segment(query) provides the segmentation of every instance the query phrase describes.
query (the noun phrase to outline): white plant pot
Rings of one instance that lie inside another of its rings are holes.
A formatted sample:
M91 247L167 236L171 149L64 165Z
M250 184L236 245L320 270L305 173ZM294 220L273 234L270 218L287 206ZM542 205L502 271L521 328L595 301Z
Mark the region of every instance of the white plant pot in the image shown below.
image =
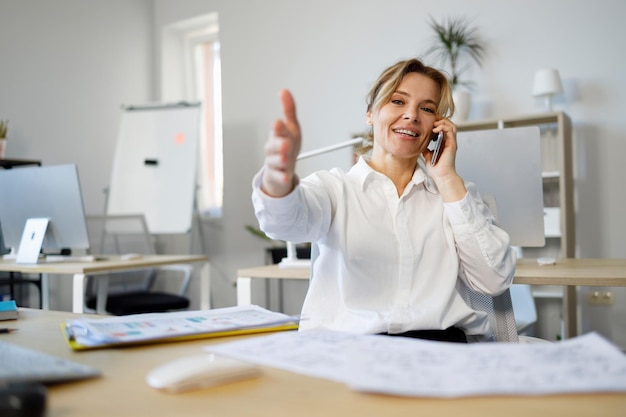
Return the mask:
M471 101L471 96L469 92L465 90L461 89L454 89L453 92L453 99L455 106L455 112L452 119L455 122L461 122L467 120L470 111Z
M5 155L6 146L7 140L6 138L2 138L1 140L0 138L0 159L4 159Z

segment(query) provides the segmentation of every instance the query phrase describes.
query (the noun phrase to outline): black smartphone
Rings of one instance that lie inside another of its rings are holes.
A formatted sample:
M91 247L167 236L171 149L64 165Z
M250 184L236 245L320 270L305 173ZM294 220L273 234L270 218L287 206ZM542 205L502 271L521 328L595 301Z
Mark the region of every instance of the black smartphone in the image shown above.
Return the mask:
M434 166L437 162L440 155L440 152L443 140L443 131L438 133L433 133L431 137L431 141L429 144L428 149L432 151L433 153L431 160L431 166Z

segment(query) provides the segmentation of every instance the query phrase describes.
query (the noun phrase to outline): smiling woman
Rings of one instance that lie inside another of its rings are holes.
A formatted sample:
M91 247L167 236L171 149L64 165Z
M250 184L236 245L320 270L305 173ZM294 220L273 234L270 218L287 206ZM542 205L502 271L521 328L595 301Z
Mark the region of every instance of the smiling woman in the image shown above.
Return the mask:
M337 169L316 172L303 179L296 178L295 169L302 138L294 100L289 91L281 91L284 118L274 122L271 135L265 147L265 165L254 178L252 199L260 227L271 238L296 242L312 242L311 281L302 311L301 330L321 328L367 334L374 333L460 342L489 339L492 332L486 315L466 304L466 287L487 295L499 294L509 287L513 278L515 255L508 243L508 235L495 224L495 219L472 184L466 185L455 169L456 146L456 127L448 118L454 110L448 79L439 71L413 59L399 62L383 72L369 92L366 118L371 127L369 149L348 172ZM427 149L432 133L442 133L445 138L438 164L431 166L432 153Z
M373 111L378 111L385 105L392 101L392 96L397 94L396 104L401 105L405 100L407 93L400 86L407 76L413 77L421 75L423 84L433 83L434 91L430 91L431 97L425 97L422 106L415 106L423 112L444 117L451 117L454 112L454 104L450 95L450 86L444 74L433 68L425 66L418 60L410 60L401 62L388 68L379 78L379 82L375 84L369 92L367 104L367 117L368 125L372 126L371 119ZM364 154L370 151L373 145L373 130L365 137L370 146L364 146L360 152ZM410 82L407 78L406 83Z

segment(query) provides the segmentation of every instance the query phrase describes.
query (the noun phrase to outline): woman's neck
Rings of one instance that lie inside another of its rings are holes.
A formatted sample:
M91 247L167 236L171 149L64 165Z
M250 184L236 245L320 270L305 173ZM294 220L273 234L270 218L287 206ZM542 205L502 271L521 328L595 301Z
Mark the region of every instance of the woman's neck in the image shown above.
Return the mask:
M371 156L373 157L366 161L372 169L388 177L395 185L399 197L403 194L405 188L412 179L417 163L417 158L405 159L400 159L390 154L382 157Z

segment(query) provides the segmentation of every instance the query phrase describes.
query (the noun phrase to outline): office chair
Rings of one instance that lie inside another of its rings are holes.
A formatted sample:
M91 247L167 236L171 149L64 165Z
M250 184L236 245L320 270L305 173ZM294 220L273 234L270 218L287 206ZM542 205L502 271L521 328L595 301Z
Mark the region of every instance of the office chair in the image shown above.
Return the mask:
M536 320L536 312L533 297L529 286L515 284L498 296L490 296L475 292L465 286L466 290L466 301L473 309L486 312L493 331L491 341L499 342L528 343L537 343L544 342L549 343L549 341L523 334ZM484 195L483 200L498 222L499 218L495 198L490 195ZM512 299L512 293L515 297L518 312L520 316L517 321Z
M107 288L102 288L102 280L97 278L88 278L86 288L86 307L93 311L97 310L97 297L106 297L105 311L95 311L101 314L123 315L187 309L190 304L189 298L186 296L193 269L192 265L170 265L146 270L110 273ZM87 215L86 219L90 242L90 253L97 255L119 255L127 253L134 253L149 255L156 253L152 235L150 235L145 219L143 215ZM177 275L181 283L177 293L159 291L154 288L158 278L164 275Z
M534 334L535 326L537 319L537 312L534 298L530 285L522 284L515 284L510 287L510 292L513 309L515 316L518 335L528 335L532 336Z

